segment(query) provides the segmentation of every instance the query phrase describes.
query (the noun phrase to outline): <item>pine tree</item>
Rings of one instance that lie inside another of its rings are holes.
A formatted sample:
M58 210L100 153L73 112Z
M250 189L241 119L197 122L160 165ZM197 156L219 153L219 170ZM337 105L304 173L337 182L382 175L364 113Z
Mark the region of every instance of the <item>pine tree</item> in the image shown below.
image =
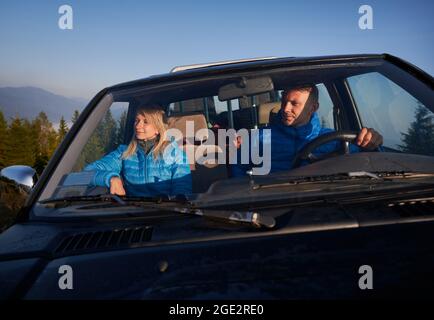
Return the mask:
M115 149L117 142L117 129L116 122L114 119L110 110L108 110L103 119L100 123L87 142L82 151L78 160L73 169L75 171L81 171L86 165L91 163L99 159L111 151ZM78 120L79 113L76 109L72 119L73 124Z
M104 117L103 121L99 125L97 129L97 133L99 134L100 141L106 154L116 148L116 141L117 129L116 122L114 119L110 110L108 110Z
M25 163L33 168L33 166L35 162L35 155L32 151L34 148L33 143L33 139L32 135L33 131L32 124L29 120L25 119L22 120L22 121L25 134L26 134L25 145L26 159L29 161Z
M430 111L425 107L419 103L419 104L415 112L415 121L413 121L408 129L407 133L402 133L402 140L403 144L398 146L402 151L407 153L420 154L434 156L434 122L433 117Z
M127 111L123 111L121 115L119 121L118 119L118 124L116 132L116 145L119 146L119 145L124 143L124 139L126 123L127 115Z
M75 123L78 119L80 112L77 110L75 110L73 114L72 119L71 118L72 123Z
M33 150L35 155L35 159L34 168L40 173L46 165L51 157L58 144L58 137L56 131L53 127L47 116L44 112L40 112L38 116L33 120L32 124Z
M73 171L81 171L87 165L101 158L105 153L103 144L101 143L100 136L96 130L91 136L84 147L80 155L78 160L74 166Z
M327 121L325 117L323 116L321 116L321 127L324 128L328 128Z
M64 138L67 133L69 129L63 116L62 116L60 120L58 134L58 144L60 144Z
M44 154L43 153L40 139L41 133L41 120L37 117L32 121L31 128L32 144L33 142L32 151L34 155L35 159L35 161L33 167L39 174L42 173L43 170L48 162L48 156Z
M12 121L8 129L8 133L9 139L6 140L5 152L7 156L6 166L15 165L24 165L33 166L35 161L35 154L31 151L33 151L33 147L32 130L31 124L26 120L20 119L19 117L15 117Z
M0 111L0 169L6 166L7 163L6 142L8 140L7 131L7 123L1 110Z

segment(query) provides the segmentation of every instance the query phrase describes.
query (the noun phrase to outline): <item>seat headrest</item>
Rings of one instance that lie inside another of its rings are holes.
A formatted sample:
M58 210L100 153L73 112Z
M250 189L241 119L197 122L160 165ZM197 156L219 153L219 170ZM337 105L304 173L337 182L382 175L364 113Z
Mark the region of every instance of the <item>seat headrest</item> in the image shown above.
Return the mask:
M259 105L258 108L258 114L259 112L258 120L260 125L265 125L269 123L270 121L270 113L276 113L276 115L279 111L281 106L281 102L270 102L268 103L264 103Z
M203 129L208 129L206 118L203 114L193 114L195 115L175 116L167 118L168 128L175 128L181 131L183 135L184 139L190 138L194 138L194 136L198 130ZM194 125L194 131L190 132L187 132L187 124L190 120ZM202 139L206 140L208 137L207 135Z

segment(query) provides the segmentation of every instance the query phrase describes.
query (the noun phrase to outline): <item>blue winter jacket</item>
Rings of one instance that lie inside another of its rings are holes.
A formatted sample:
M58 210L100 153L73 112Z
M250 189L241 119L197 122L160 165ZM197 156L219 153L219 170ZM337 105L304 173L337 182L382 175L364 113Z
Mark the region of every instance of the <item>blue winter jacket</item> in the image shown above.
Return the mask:
M110 187L110 179L116 176L121 178L127 195L132 196L187 195L192 193L192 186L191 173L185 152L180 149L176 142L171 142L163 153L155 159L152 151L146 155L142 148L138 147L136 153L126 159L122 159L123 152L127 149L127 145L120 145L117 149L98 160L85 167L84 171L95 171L92 183L96 186L101 186Z
M292 164L296 154L302 147L319 136L334 131L334 129L322 128L317 113L313 113L309 123L299 127L288 126L284 125L280 119L280 111L274 121L268 128L260 129L258 137L259 141L259 150L263 151L263 143L271 143L271 168L270 173L279 171L292 169ZM314 151L315 155L319 156L339 149L341 146L339 141L335 140L321 146ZM246 171L250 169L253 165L245 164L241 164L239 160L236 165L231 166L232 176L236 177L246 175ZM358 152L361 150L355 145L350 144L350 152ZM251 146L257 145L257 141L251 141ZM240 158L240 150L238 150L238 161Z

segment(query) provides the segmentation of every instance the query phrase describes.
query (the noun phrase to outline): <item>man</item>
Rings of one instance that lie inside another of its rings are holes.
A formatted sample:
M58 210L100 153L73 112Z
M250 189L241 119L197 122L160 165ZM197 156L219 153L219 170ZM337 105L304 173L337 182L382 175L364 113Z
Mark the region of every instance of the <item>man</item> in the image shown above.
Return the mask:
M296 87L283 91L282 98L281 108L279 112L271 123L271 136L266 134L262 129L259 133L259 145L263 143L271 143L271 172L291 169L293 161L297 152L305 145L319 136L335 130L321 127L319 118L316 112L319 108L318 97L318 88L314 85L305 85ZM357 137L356 141L356 145L350 145L350 152L359 152L361 147L365 150L373 150L379 147L383 142L383 138L376 130L369 128L362 128ZM337 140L332 142L325 144L315 150L315 155L319 156L339 149L340 144ZM246 174L246 171L252 166L239 164L239 160L237 165L232 166L232 176L241 176ZM259 150L264 150L261 146Z

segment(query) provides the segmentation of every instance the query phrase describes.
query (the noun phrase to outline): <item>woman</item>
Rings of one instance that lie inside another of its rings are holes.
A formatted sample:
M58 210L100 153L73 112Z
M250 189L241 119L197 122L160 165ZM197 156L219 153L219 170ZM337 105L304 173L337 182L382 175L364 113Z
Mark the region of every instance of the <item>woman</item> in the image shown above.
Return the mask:
M135 196L186 195L192 192L191 172L186 155L178 146L175 141L167 141L166 131L167 127L164 121L164 111L159 105L151 105L139 109L136 114L135 123L135 133L129 145L121 145L114 151L86 167L84 171L96 171L92 183L97 186L105 186L110 188L110 194Z

